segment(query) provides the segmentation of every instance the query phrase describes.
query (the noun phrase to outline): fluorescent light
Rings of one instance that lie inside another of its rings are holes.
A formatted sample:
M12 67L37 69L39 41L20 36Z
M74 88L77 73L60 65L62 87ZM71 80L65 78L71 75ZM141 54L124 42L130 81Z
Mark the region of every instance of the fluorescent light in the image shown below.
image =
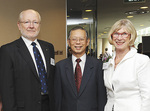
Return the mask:
M93 10L85 10L85 12L91 12Z
M83 20L85 19L72 19L68 18L67 23L67 25L74 25L85 24L89 24L94 21L91 19Z
M140 7L140 9L147 9L149 7L146 6L142 6L144 7Z
M127 16L127 18L133 18L133 16Z
M85 19L89 19L87 18L82 18Z

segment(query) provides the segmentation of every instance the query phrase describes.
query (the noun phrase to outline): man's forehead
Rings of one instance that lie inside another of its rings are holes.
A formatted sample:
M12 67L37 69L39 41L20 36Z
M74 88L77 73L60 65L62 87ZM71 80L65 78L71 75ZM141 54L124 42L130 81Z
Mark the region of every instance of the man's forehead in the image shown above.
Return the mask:
M37 13L28 12L24 12L26 13L23 13L21 19L35 19L35 20L39 19L39 17Z

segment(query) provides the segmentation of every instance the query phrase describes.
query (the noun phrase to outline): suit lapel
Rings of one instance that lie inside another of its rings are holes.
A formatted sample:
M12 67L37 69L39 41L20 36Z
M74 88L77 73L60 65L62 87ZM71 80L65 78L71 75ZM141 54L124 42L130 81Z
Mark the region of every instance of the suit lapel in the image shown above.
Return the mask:
M66 74L66 75L70 84L75 95L77 96L77 89L76 88L74 75L73 70L73 66L71 57L70 57L66 60L68 60L66 64L66 68L65 66L66 70L65 68Z
M33 73L38 80L39 80L39 79L35 66L32 58L29 51L24 42L21 37L20 40L19 38L17 43L18 51L26 62Z
M78 96L80 96L84 90L92 74L93 69L92 71L93 67L93 62L89 59L91 58L87 56L85 65L82 79L80 89Z

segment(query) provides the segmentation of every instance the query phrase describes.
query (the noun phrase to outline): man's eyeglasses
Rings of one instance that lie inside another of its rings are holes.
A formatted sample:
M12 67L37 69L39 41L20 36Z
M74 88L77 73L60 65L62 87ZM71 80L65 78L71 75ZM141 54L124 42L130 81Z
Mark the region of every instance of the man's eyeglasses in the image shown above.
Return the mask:
M115 38L117 38L119 37L120 34L122 36L120 37L127 38L129 35L131 35L125 32L122 33L114 32L111 36Z
M70 40L74 41L72 42L77 42L79 39L80 42L84 42L85 40L85 38L71 38Z
M22 21L19 23L24 23L22 24L29 26L27 25L31 25L32 22L32 25L39 25L40 23L41 22L31 21L33 22L29 21Z

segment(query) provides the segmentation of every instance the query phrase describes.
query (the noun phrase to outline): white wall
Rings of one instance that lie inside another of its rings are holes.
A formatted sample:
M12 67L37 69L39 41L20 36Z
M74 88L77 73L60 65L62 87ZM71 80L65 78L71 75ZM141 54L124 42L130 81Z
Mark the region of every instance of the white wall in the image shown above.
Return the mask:
M98 38L97 41L97 58L99 58L99 55L102 54L102 38Z
M102 47L103 51L103 54L105 52L105 48L108 48L108 51L111 55L112 53L112 44L111 46L107 38L103 38L103 47L102 45L103 49Z

